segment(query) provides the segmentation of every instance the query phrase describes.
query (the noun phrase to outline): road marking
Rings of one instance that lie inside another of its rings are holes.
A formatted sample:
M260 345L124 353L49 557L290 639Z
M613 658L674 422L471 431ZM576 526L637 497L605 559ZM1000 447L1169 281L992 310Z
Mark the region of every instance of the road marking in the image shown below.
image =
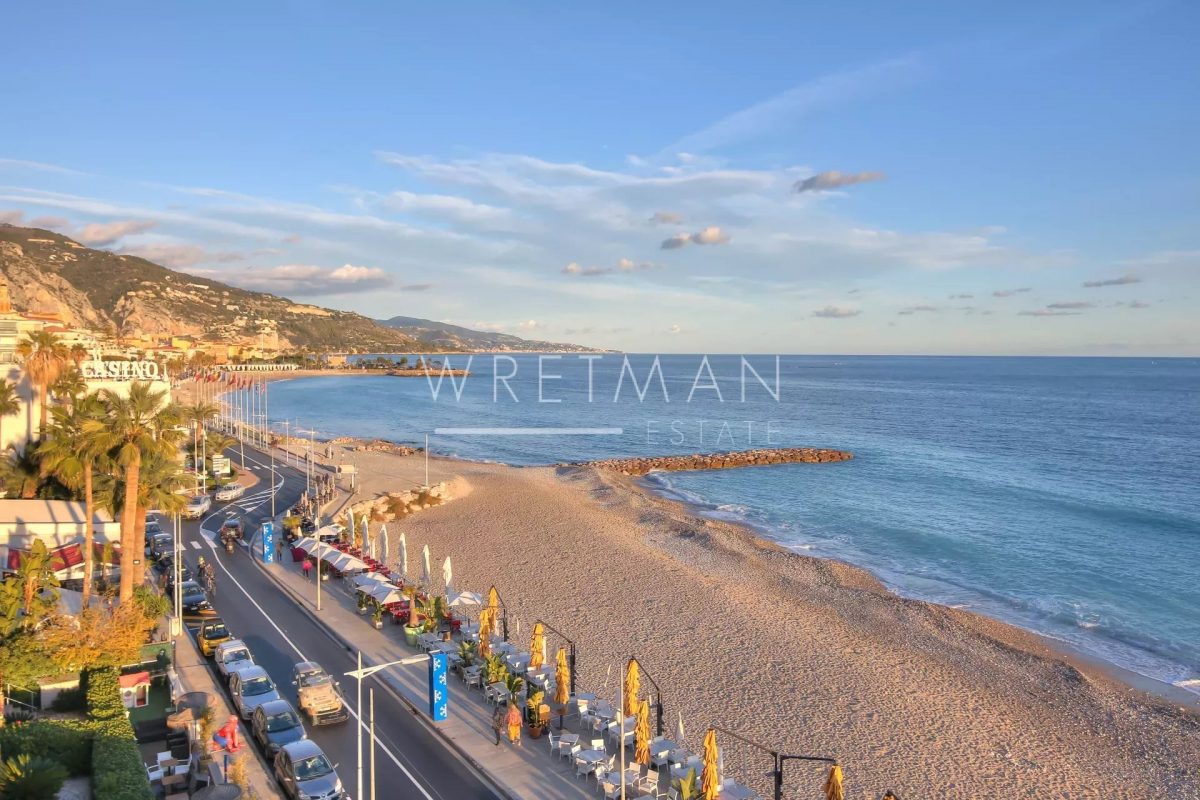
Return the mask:
M214 558L214 561L227 577L242 593L254 608L258 610L267 622L280 636L302 661L309 660L275 622L256 601L253 597L228 570L220 560ZM377 745L412 782L419 792L428 800L435 800L387 745L379 741L377 736ZM354 717L365 733L367 726L353 707L347 702L347 709ZM217 545L214 540L208 537L216 535L204 529L202 522L200 529L211 547L215 550ZM290 598L284 597L285 601L291 603Z
M198 542L194 541L190 541L189 543L191 547L197 550L198 550L202 549L200 544Z

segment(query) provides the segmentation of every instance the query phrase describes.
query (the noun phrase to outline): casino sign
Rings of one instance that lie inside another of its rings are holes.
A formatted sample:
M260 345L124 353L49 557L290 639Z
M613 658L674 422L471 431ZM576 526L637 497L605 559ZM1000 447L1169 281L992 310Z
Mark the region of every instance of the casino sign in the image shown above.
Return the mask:
M88 380L151 381L164 380L165 376L156 362L150 361L125 360L111 361L91 360L83 362L80 366L82 376Z

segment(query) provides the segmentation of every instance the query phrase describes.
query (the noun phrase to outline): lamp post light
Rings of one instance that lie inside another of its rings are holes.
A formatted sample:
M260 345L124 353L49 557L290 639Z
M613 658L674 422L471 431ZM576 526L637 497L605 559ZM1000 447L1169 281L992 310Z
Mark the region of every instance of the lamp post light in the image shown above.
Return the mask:
M362 683L364 679L388 667L420 663L430 658L429 654L422 654L398 660L364 668L362 664L362 653L358 650L357 657L358 669L343 674L357 679L357 797L363 798L363 784L364 780L363 767L362 733L363 729L362 702ZM370 792L374 797L374 771L372 768L372 778ZM373 740L371 761L373 766L374 757L373 750L375 745ZM373 708L372 710L372 733L373 731Z
M785 763L790 760L817 762L825 763L836 766L838 763L837 759L831 757L813 756L781 753L731 731L714 725L713 729L723 734L768 754L772 760L771 776L773 781L773 800L783 800L783 772Z

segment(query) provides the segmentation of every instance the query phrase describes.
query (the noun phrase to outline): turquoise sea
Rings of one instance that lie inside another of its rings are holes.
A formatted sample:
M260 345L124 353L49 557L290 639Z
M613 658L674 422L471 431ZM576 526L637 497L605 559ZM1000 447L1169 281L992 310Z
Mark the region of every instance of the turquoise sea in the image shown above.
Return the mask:
M550 435L487 433L432 434L434 452L521 465L621 456L805 445L850 449L857 457L851 462L649 476L657 491L692 503L708 515L746 521L789 547L813 555L839 558L869 569L899 594L970 608L1045 634L1144 675L1200 692L1200 359L1160 359L780 356L750 356L662 356L654 373L655 357L607 354L590 360L568 355L540 362L537 356L473 356L468 379L444 378L435 400L434 385L422 378L362 377L295 379L270 386L270 418L317 429L319 437L354 435L423 443L425 434L448 428L619 428L621 433ZM437 357L465 367L467 356Z

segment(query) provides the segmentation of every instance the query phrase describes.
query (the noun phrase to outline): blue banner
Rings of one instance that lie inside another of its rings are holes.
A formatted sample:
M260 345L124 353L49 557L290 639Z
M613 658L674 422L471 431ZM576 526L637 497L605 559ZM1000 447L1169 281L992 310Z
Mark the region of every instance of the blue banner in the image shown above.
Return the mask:
M429 664L429 698L431 719L436 722L446 721L448 713L448 688L447 679L448 663L447 654L440 652L430 653Z
M262 550L262 554L263 563L269 564L275 562L275 538L273 532L273 522L263 522L260 528L263 543Z

